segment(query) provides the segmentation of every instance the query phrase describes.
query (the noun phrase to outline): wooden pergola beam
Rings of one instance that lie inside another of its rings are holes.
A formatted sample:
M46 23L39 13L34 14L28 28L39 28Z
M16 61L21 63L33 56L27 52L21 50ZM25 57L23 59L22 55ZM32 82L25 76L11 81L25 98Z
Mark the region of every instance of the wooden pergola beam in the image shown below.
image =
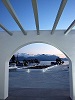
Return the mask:
M37 2L36 0L32 0L32 5L34 14L36 26L37 31L37 35L39 35L39 24L38 15Z
M15 12L10 2L8 1L10 0L2 0L4 4L13 18L23 33L25 36L27 34L23 28Z
M14 34L12 33L5 28L1 23L0 26L4 31L5 31L11 36Z
M75 25L75 20L74 20L64 33L66 35L70 32Z
M62 0L62 1L59 8L55 21L52 29L51 34L53 34L56 28L58 23L63 11L65 6L67 2L67 0Z

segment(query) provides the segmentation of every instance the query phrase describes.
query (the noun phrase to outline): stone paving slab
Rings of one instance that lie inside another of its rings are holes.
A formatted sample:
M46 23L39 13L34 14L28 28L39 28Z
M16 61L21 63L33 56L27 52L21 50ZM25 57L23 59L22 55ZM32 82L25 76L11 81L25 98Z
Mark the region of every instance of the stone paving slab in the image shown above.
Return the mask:
M40 89L36 88L24 88L26 89L22 88L24 89L20 88L12 88L14 89L10 89L9 92L9 97L5 100L71 100L69 96L69 92L68 94L67 90L55 89L42 89L38 88Z
M28 97L10 97L5 100L72 100L68 97L56 97L44 98L40 98L36 97L38 98Z
M18 69L18 70L14 72L10 72L9 75L9 97L5 100L71 100L69 96L70 96L69 91L70 93L69 86L69 71L68 66L57 66L49 70L44 73L40 70L41 71L33 71L32 69L30 73L27 73L25 69Z

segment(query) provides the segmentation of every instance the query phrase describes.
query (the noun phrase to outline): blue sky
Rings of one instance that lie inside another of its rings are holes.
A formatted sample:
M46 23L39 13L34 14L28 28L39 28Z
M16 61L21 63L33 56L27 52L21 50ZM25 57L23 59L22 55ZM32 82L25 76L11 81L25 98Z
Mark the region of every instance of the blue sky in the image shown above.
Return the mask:
M38 12L39 18L39 22L40 30L51 30L53 26L58 10L61 2L61 0L37 0ZM25 30L36 30L34 16L32 6L31 0L10 0L10 2L12 5L19 19ZM74 19L75 21L75 0L67 0L67 3L65 7L59 22L56 29L67 29L70 24L71 24ZM18 26L15 21L14 21L12 17L2 2L2 0L0 0L0 23L4 25L7 29L11 31L14 30L20 30ZM34 44L35 45L30 45L30 48L35 48L38 46ZM39 44L39 48L46 46L48 45ZM47 50L50 50L50 49L50 45L48 49L48 47L44 47L47 48ZM53 47L53 50L51 47L51 50L55 51L56 53L56 51ZM0 27L0 31L4 31L1 29ZM38 52L41 53L43 52L40 52L41 50ZM28 51L31 49L27 49ZM74 28L75 30L75 27ZM34 52L35 54L35 51Z
M48 30L52 29L57 13L61 2L61 0L37 0L38 11L39 19L40 30ZM19 19L25 30L34 30L36 29L35 24L34 16L32 6L31 0L10 0L10 2L12 5ZM68 27L72 22L75 18L75 0L67 0L67 3L65 7L59 22L57 28L55 29L67 29ZM2 0L0 0L0 23L2 23L7 29L12 30L20 30L18 26L15 22L10 14L2 2Z

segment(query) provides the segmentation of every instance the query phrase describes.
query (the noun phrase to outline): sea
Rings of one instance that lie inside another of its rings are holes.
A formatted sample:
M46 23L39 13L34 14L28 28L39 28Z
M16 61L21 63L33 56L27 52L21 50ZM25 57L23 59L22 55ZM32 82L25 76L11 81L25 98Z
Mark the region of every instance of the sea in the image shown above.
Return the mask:
M40 65L51 65L51 62L56 62L54 61L40 61ZM63 65L68 65L69 63L69 61L64 61Z

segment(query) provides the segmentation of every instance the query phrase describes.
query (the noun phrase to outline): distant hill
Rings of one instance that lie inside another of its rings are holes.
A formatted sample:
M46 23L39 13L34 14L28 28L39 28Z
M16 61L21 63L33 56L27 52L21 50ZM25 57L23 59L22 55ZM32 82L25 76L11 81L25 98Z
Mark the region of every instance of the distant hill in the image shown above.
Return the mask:
M40 55L36 55L32 57L28 57L27 59L35 59L35 58L41 61L52 61L57 60L55 59L59 56L54 55L50 55L42 54Z
M25 53L17 53L19 54L15 54L16 59L19 59L17 60L22 61L27 58L31 56L30 55Z
M68 61L68 58L60 58L64 61Z
M40 61L55 61L58 56L54 55L41 54L36 55L32 56L28 54L24 53L20 53L17 55L18 54L15 55L16 59L20 60L18 61L23 61L25 58L25 60L38 59ZM66 58L60 58L63 60L69 60Z

